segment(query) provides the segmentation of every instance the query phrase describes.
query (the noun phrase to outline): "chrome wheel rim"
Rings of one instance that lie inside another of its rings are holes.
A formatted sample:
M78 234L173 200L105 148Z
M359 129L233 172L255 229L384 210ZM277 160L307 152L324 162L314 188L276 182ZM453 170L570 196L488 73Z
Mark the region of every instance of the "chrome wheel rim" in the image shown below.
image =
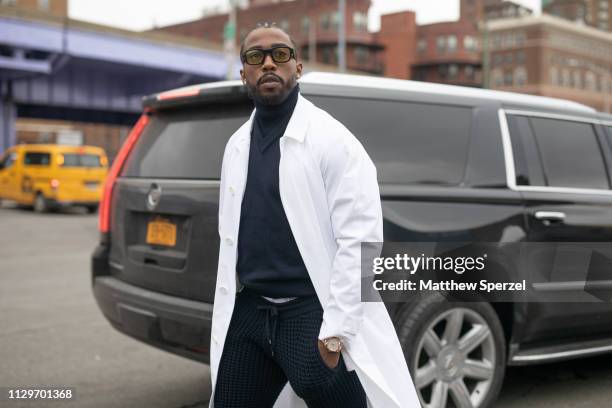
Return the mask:
M413 366L414 382L422 405L427 408L444 408L448 405L460 408L480 407L490 390L493 379L496 362L496 354L493 336L488 324L481 315L467 308L453 308L437 316L427 327L418 342Z

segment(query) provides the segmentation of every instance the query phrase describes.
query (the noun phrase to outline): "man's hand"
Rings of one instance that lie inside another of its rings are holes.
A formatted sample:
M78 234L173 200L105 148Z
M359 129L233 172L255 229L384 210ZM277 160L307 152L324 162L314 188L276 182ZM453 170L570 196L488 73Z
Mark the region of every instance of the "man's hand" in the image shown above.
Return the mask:
M339 363L340 356L340 352L332 352L328 350L322 340L318 340L318 346L319 352L327 366L332 369L337 367Z

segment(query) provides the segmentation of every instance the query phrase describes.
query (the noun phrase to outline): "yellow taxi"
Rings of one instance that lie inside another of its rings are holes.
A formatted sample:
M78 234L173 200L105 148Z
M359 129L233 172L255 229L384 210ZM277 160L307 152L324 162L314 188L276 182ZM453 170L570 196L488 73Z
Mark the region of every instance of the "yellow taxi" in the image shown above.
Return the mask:
M38 212L45 212L63 206L74 205L85 206L89 213L96 213L102 193L104 181L108 170L108 161L104 150L98 147L39 144L24 144L9 148L0 158L0 199L12 200L22 205L31 206Z

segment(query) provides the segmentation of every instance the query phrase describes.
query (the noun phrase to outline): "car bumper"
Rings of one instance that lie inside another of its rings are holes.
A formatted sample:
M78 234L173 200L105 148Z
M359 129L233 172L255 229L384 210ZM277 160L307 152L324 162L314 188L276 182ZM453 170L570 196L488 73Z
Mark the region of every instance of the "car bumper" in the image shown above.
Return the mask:
M140 288L105 274L108 270L108 264L105 260L106 250L101 246L94 253L92 260L93 275L92 282L94 296L101 311L114 328L125 334L153 346L209 365L210 340L213 305L206 303L183 299Z

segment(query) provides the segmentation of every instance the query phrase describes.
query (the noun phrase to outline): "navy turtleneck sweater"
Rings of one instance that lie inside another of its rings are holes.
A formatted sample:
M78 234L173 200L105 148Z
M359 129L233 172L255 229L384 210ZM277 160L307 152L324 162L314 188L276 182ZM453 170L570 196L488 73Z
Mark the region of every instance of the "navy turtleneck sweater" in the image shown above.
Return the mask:
M255 102L256 107L251 136L247 180L242 203L238 243L237 271L241 284L261 295L275 298L309 296L316 295L315 291L295 241L280 199L279 186L279 170L280 154L279 139L283 136L298 99L300 85L296 85L284 101L277 105L263 105Z

